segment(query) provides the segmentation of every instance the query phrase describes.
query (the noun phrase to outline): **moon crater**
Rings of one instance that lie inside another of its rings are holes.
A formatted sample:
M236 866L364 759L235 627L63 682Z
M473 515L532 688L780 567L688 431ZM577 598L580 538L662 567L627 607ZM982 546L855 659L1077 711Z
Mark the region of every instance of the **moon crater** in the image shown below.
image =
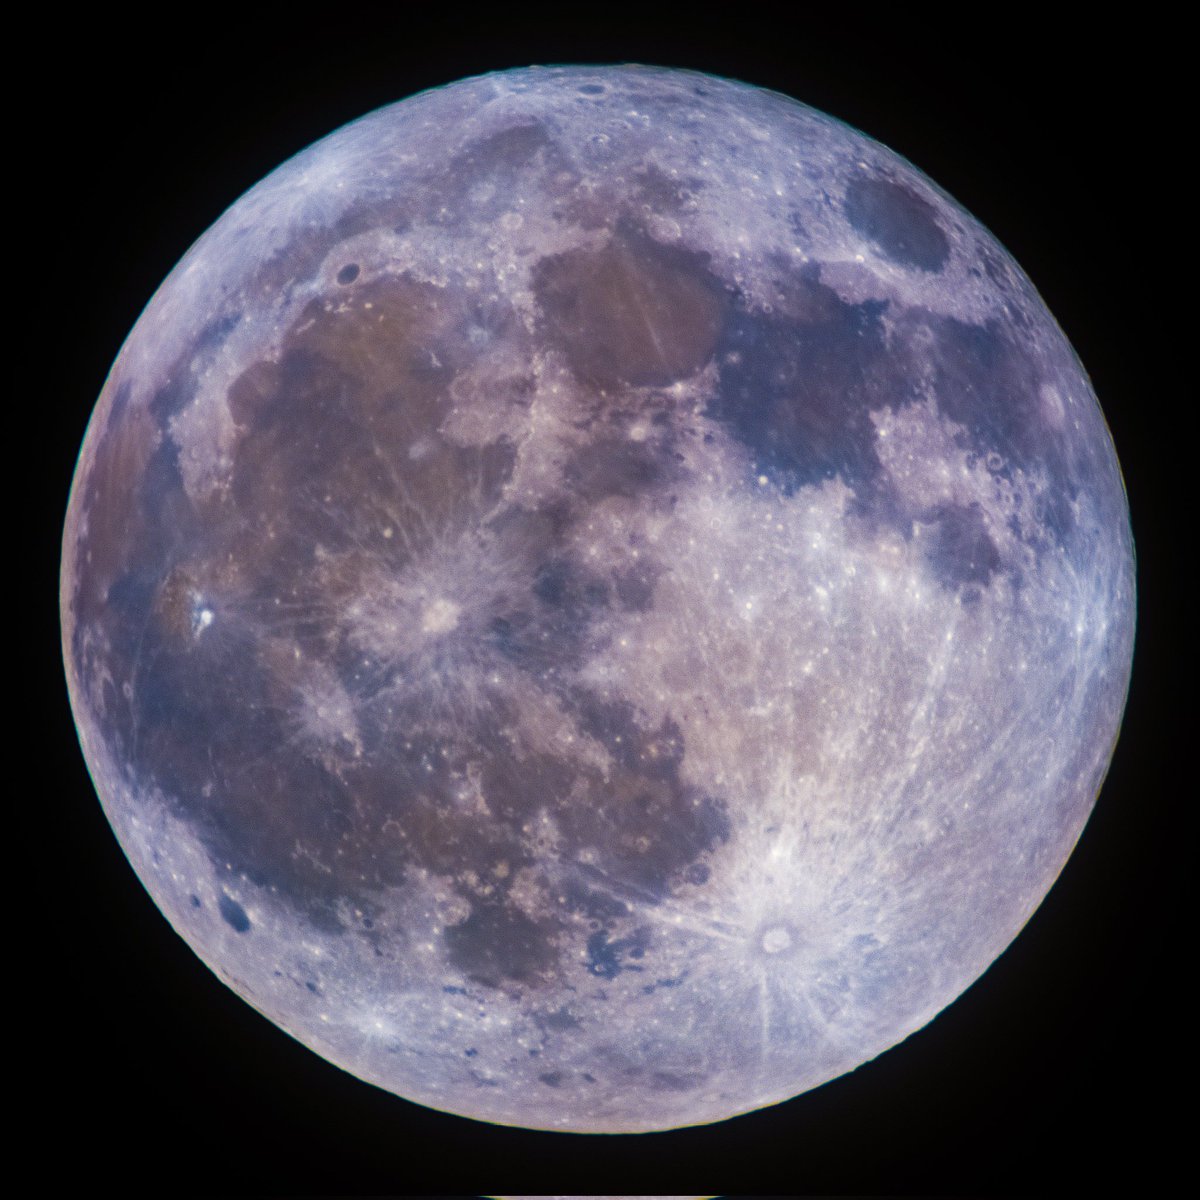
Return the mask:
M780 955L790 951L793 947L795 939L795 931L786 923L771 923L762 930L760 937L760 945L763 952L769 955Z

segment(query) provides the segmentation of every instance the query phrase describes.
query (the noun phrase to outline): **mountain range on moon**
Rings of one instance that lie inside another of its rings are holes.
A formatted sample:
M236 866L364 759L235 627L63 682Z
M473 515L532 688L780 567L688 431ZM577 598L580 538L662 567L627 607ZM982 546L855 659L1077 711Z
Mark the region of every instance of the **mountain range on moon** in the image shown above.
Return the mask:
M68 514L63 563L64 652L81 741L109 820L156 903L209 966L270 1019L351 1072L423 1104L505 1124L601 1131L658 1129L710 1121L781 1100L855 1067L926 1023L993 960L1034 910L1077 839L1109 761L1127 686L1133 624L1132 541L1116 457L1086 376L1028 280L988 233L909 164L845 126L776 94L688 72L635 68L556 68L491 75L418 96L356 122L292 160L237 202L165 281L120 354L89 429Z

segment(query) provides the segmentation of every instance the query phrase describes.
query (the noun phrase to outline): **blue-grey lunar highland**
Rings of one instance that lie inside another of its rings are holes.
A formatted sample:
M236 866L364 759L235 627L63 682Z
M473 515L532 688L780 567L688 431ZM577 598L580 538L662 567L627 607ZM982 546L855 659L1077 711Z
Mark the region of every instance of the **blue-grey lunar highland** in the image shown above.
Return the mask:
M294 157L246 194L192 247L154 296L116 359L86 434L66 518L61 597L66 671L82 746L105 811L138 876L175 929L232 990L309 1048L362 1079L429 1107L503 1124L580 1131L647 1131L718 1120L791 1097L861 1065L927 1023L987 968L1037 908L1079 837L1111 757L1128 685L1134 624L1133 553L1125 495L1112 441L1084 370L1028 279L989 233L909 163L851 128L779 94L691 72L639 66L509 70L430 91L364 117Z

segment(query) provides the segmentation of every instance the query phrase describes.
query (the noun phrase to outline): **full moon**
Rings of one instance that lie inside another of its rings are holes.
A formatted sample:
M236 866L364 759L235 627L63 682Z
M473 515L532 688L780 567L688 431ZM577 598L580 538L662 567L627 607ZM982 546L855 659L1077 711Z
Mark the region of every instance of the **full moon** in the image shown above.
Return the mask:
M1129 681L1135 618L1133 545L1119 462L1087 375L1030 281L990 233L915 167L861 133L786 96L690 71L630 66L519 69L461 81L371 113L298 154L241 197L189 251L153 296L113 365L85 436L66 515L61 576L62 650L80 742L105 812L138 877L178 934L237 995L313 1051L361 1079L431 1108L505 1125L592 1132L650 1131L711 1122L788 1099L862 1065L926 1024L986 970L1042 902L1080 835L1111 760Z

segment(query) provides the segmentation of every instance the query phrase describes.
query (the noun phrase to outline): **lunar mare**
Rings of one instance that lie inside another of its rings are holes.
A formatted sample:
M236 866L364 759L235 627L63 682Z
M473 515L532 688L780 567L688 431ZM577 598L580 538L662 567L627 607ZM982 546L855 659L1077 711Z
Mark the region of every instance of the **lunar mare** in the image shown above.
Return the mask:
M847 126L775 93L689 71L608 67L517 70L471 79L372 113L297 155L240 199L190 250L151 300L113 366L85 437L65 524L61 598L65 666L81 743L107 817L148 892L186 942L241 997L313 1050L359 1077L421 1104L494 1122L548 1129L638 1132L713 1121L789 1098L857 1067L924 1025L977 978L1015 936L1053 883L1088 818L1113 749L1128 684L1134 624L1133 554L1124 489L1108 431L1084 371L1028 279L989 233L909 163Z

